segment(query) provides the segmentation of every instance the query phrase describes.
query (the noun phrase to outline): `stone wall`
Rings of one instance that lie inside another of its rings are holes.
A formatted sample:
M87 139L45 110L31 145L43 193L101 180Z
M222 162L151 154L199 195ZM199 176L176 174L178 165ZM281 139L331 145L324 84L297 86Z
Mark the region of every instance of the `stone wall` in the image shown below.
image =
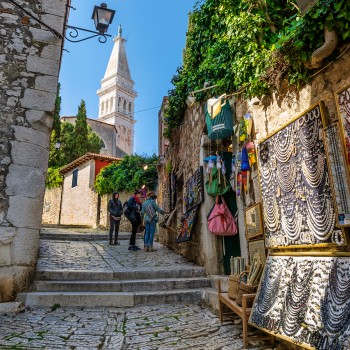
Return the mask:
M44 199L43 214L42 219L42 223L45 224L55 225L59 224L60 218L60 208L62 191L62 187L58 187L60 188L46 189Z
M221 239L212 235L208 232L206 216L214 203L214 199L205 194L205 199L200 208L199 218L194 231L192 241L180 243L176 243L176 234L173 230L176 230L178 224L183 214L182 201L182 187L203 162L204 155L203 140L203 133L205 126L204 112L202 108L198 106L186 112L183 123L176 132L169 148L164 155L164 163L159 166L159 191L158 204L169 212L170 206L169 190L170 186L169 179L169 165L167 171L167 164L171 165L172 169L176 174L178 181L177 213L171 224L172 230L160 228L159 231L159 237L160 241L176 252L205 267L208 273L215 274L220 271L220 266L218 257L221 255Z
M247 101L241 96L234 100L230 100L230 104L235 107L234 125L238 123L241 118L250 110L254 121L253 138L256 145L270 134L274 132L295 117L319 102L324 100L326 115L330 122L337 120L337 114L334 93L350 83L350 53L346 53L342 57L319 74L308 84L298 90L290 87L285 83L280 91L275 93L271 96L266 96L261 99L255 98ZM203 111L198 105L186 112L182 126L175 133L169 149L164 156L164 163L159 168L159 176L160 180L159 189L162 193L159 197L161 206L169 206L168 179L166 173L166 165L171 163L179 180L182 176L183 184L199 165L203 164L203 158L207 153L207 138L203 135L205 120ZM175 240L176 234L168 230L160 229L160 240L177 252L204 266L209 273L222 273L222 266L218 261L222 252L220 238L212 237L207 229L206 217L213 204L213 198L205 196L205 202L201 205L200 218L193 236L193 242L176 244ZM244 212L247 207L261 201L257 165L251 170L249 192L237 198L239 235L241 251L241 255L247 257L248 252L245 234ZM237 138L233 136L233 150L237 151ZM177 218L173 220L172 228L176 229L180 214Z
M0 301L12 300L17 292L24 289L34 274L37 255L47 168L49 143L52 121L50 114L54 108L61 57L62 40L11 3L5 0L0 2L0 141L0 268ZM62 34L67 1L61 0L23 1L18 2L31 13Z

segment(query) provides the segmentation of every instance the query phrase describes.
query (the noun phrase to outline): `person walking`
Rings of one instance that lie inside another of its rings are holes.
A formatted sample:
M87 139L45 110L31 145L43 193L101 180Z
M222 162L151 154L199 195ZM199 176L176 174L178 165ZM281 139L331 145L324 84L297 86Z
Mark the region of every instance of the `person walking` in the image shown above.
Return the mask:
M158 219L157 211L158 212L164 215L165 211L158 206L155 201L157 197L156 193L152 191L147 194L147 200L143 204L141 213L141 217L143 217L145 225L144 246L144 250L151 252L156 250L153 247L153 243L156 226Z
M141 219L140 212L142 207L141 198L142 191L140 190L136 190L133 196L129 199L127 203L127 207L125 211L125 215L131 223L132 225L132 231L130 239L129 246L128 250L135 251L140 250L140 249L136 244L136 236L138 228L141 223Z
M123 207L121 202L119 199L119 194L118 192L114 192L112 197L113 198L109 200L108 206L108 210L110 214L110 223L109 240L109 244L112 245L121 245L118 241L118 236L121 219L121 217L123 213ZM112 243L113 241L113 231L115 231L114 243Z

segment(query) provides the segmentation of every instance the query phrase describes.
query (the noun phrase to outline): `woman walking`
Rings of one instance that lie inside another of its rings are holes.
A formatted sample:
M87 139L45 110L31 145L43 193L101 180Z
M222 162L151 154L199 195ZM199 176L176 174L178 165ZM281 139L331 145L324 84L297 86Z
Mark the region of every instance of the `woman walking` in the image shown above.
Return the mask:
M119 245L118 238L119 229L122 213L123 215L123 209L121 201L119 199L119 194L118 192L114 192L112 197L113 198L109 200L108 206L108 210L110 214L110 223L109 240L109 244L112 245ZM113 231L115 231L114 243L112 243L113 241Z
M155 251L153 244L154 236L156 228L156 224L158 220L157 212L163 214L166 212L158 206L155 201L157 197L156 193L152 191L148 193L147 200L143 204L141 214L142 217L144 217L145 228L144 243L144 251Z
M130 239L129 246L128 250L136 251L141 249L136 245L136 236L138 228L138 227L141 223L141 218L140 213L142 205L140 199L142 192L141 190L136 190L133 196L128 200L127 204L127 208L125 212L124 211L125 215L131 223L132 225L132 231Z

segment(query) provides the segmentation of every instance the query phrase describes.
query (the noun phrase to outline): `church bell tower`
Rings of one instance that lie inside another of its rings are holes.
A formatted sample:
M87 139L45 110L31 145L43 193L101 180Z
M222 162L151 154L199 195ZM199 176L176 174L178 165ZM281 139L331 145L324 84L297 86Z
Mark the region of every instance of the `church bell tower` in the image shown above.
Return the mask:
M110 124L115 125L118 133L117 138L117 146L128 154L132 154L134 149L134 124L136 123L134 119L134 102L137 94L134 88L134 82L131 78L125 47L125 40L122 36L122 30L120 25L118 32L118 36L114 38L114 45L105 74L101 82L101 87L97 92L99 99L99 113L98 120Z

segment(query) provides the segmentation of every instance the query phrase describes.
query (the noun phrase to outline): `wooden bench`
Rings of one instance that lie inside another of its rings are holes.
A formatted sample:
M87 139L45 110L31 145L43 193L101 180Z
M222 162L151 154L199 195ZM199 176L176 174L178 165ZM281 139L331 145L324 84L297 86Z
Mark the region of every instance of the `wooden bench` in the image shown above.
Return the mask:
M252 309L247 307L247 300L255 298L256 294L243 294L242 299L242 306L239 306L234 300L230 299L227 292L222 292L221 289L220 279L218 282L218 290L219 312L220 322L223 323L223 304L224 304L242 319L243 333L243 343L245 350L247 347L249 342L248 337L248 320ZM255 336L250 340L259 340L272 339L271 336Z

